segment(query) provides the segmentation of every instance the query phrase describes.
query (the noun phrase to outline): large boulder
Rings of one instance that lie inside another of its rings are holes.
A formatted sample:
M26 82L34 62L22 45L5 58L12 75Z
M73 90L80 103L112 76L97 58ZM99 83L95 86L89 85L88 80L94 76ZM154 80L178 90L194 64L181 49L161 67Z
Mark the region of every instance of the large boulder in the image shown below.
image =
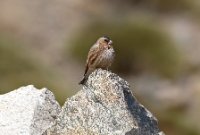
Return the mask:
M0 134L3 135L41 135L50 127L54 124L56 116L57 116L60 111L60 107L58 103L55 99L52 93L48 90L46 88L39 90L35 88L31 85L30 85L26 87L22 87L9 93L2 95L0 95Z
M31 85L26 87L22 87L9 93L0 96L0 134L5 135L163 135L158 126L156 118L143 106L139 103L133 95L127 82L119 77L117 75L105 70L98 69L91 74L85 86L75 95L67 99L64 105L61 109L58 103L51 92L45 88L40 90L36 89Z
M67 99L62 109L61 113L57 117L56 123L48 132L49 135L160 135L164 133L159 130L156 118L145 107L139 103L133 95L128 83L124 80L119 77L115 74L105 70L98 69L91 74L85 86L75 95Z

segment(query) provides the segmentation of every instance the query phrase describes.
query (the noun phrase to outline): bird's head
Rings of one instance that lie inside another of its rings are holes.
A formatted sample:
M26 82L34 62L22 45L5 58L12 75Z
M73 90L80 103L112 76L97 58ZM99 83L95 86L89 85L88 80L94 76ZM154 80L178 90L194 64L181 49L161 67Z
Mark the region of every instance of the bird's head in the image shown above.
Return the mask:
M98 44L105 47L108 47L108 50L110 48L113 42L112 41L108 36L102 36L104 37L100 37L97 41Z

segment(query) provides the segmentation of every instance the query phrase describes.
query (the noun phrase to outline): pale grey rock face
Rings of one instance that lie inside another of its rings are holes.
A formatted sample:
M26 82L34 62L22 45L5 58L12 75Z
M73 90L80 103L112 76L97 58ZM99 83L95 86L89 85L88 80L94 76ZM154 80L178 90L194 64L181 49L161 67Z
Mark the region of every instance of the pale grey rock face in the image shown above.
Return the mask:
M63 107L61 112L58 117L56 124L52 127L48 133L50 135L158 135L165 134L160 131L158 127L156 118L145 108L136 100L131 91L128 83L124 80L119 77L115 74L104 70L98 69L91 74L86 84L81 91L72 97L67 99Z
M91 74L85 86L75 95L67 99L62 109L60 107L53 95L49 90L45 89L38 90L31 85L26 87L22 87L9 93L0 96L0 134L5 135L165 135L158 127L156 118L136 100L131 91L128 83L115 74L104 70L98 69Z
M45 132L47 128L51 127L54 123L56 117L60 111L60 107L58 103L51 92L45 88L39 90L35 88L31 85L25 87L23 87L3 95L0 95L0 134L3 135L41 135Z

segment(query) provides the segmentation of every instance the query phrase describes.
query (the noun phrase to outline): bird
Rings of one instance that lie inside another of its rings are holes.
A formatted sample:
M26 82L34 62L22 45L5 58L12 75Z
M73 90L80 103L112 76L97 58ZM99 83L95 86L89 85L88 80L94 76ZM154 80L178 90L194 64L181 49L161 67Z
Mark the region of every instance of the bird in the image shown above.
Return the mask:
M87 59L86 62L84 75L83 79L78 83L84 85L85 85L86 81L87 81L88 77L94 70L99 68L108 70L108 69L114 61L115 53L114 49L112 45L113 43L111 39L107 36L102 36L93 44L88 53Z

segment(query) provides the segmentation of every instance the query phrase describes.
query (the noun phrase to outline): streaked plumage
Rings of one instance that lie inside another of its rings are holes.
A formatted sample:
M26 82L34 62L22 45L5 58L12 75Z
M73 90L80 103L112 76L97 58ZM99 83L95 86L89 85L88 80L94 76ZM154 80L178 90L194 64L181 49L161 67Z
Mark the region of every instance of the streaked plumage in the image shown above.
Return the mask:
M78 84L82 84L84 85L87 80L88 76L96 69L98 68L107 69L110 67L114 59L114 50L112 46L112 39L111 41L109 37L103 36L105 37L100 37L96 42L90 49L88 55L86 63L85 74L84 72L84 77L80 83Z

